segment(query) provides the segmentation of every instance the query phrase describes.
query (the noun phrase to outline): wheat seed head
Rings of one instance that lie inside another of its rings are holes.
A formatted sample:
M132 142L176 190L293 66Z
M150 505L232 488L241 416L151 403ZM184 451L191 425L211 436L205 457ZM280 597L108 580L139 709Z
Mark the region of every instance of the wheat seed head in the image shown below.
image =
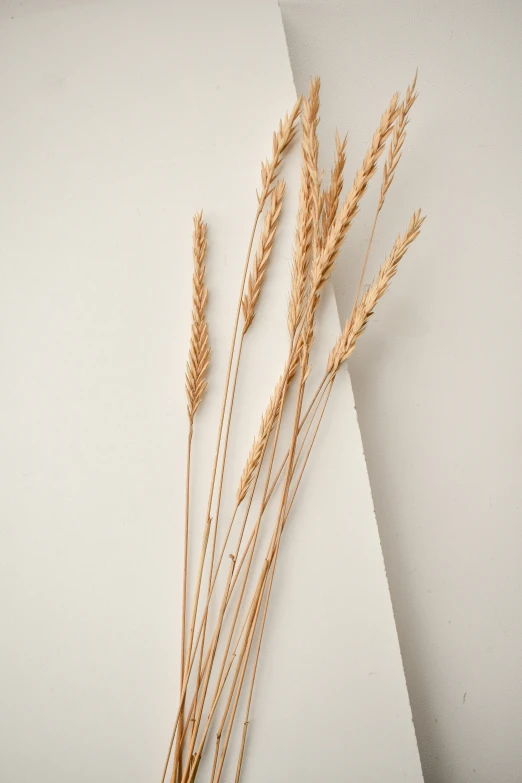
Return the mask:
M273 188L270 206L267 212L259 242L259 246L255 256L246 291L243 297L242 304L244 323L243 334L245 334L251 325L255 314L255 309L261 290L262 283L269 263L282 206L285 184L281 179Z
M278 130L273 133L272 158L262 162L261 167L261 182L262 186L261 193L257 194L259 209L262 210L265 203L272 191L272 187L277 176L278 170L285 153L297 132L297 123L301 109L302 99L299 98L290 112L280 121Z
M330 184L329 189L325 191L323 199L321 248L323 247L336 216L344 182L344 169L346 161L346 154L347 134L342 140L336 130L335 139L335 155L334 164L331 173Z
M303 315L305 306L313 231L314 207L314 191L317 175L310 176L311 169L317 170L318 144L316 131L318 120L320 79L315 79L311 81L309 97L304 100L301 118L302 128L302 151L301 182L299 196L299 205L292 268L292 278L288 314L288 327L291 338L293 339Z
M354 350L358 339L364 331L378 301L386 292L398 268L399 263L413 242L418 236L425 218L418 209L413 215L406 232L403 236L398 236L389 255L382 265L374 281L363 295L356 307L353 316L347 319L343 332L338 339L330 354L327 366L327 373L335 373L343 362L347 360Z
M372 141L361 166L356 175L351 189L347 195L337 216L334 221L321 251L314 260L311 272L311 288L303 330L303 361L305 364L314 335L314 319L321 291L331 274L334 264L343 242L358 211L360 202L376 169L377 163L385 147L386 141L392 132L394 124L398 114L398 94L395 93L381 118L379 126L372 137Z
M398 115L395 124L386 162L383 168L383 178L378 207L379 212L382 208L386 194L391 185L394 178L395 171L402 155L402 150L406 136L406 129L409 119L409 113L419 95L416 91L417 75L416 73L413 82L407 89L405 97L403 101L400 105Z
M208 328L205 316L208 293L204 283L205 273L205 259L207 244L207 227L202 218L202 212L198 212L193 219L193 274L192 297L193 302L191 336L186 372L187 411L191 424L207 386L205 375L210 359L210 351L208 333Z

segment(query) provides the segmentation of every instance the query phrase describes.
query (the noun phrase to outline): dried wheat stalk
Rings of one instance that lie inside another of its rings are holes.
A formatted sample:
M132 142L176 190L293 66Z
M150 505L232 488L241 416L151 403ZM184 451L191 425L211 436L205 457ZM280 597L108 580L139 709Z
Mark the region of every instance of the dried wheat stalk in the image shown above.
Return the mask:
M187 600L188 556L190 505L191 460L194 418L199 407L207 385L205 374L210 360L210 351L205 310L209 293L205 285L205 259L207 244L207 227L202 218L202 211L193 217L193 245L192 316L191 336L186 371L186 387L189 428L187 442L185 502L184 550L183 567L182 612L180 666L180 697L181 703L180 734L183 730L184 718L184 708L183 685L185 673L186 624ZM180 747L180 768L182 765L182 751Z

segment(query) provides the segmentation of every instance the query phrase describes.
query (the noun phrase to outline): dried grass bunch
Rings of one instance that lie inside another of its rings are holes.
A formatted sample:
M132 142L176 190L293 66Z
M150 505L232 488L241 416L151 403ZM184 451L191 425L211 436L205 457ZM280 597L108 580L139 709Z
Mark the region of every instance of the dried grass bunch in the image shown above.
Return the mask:
M387 289L403 256L419 233L424 219L415 211L405 233L397 239L375 279L361 292L377 221L401 158L409 115L416 98L416 77L401 102L395 93L384 113L353 184L341 202L347 142L336 134L336 150L328 188L324 188L318 165L319 79L312 80L308 97L299 100L274 133L272 157L262 163L260 192L240 288L224 390L194 592L189 606L187 595L190 517L191 451L197 412L207 387L206 374L210 358L209 337L205 314L207 299L205 279L206 226L200 213L194 217L193 250L193 305L192 328L186 380L188 420L180 690L180 701L161 782L169 775L172 783L194 783L205 751L213 758L209 783L220 783L240 702L244 709L235 777L237 783L241 773L255 679L282 533L287 521L339 368L350 357L378 302ZM288 313L289 348L286 364L266 409L237 486L235 509L218 545L221 503L236 385L246 333L253 324L282 209L285 184L279 172L286 151L301 125L301 178ZM387 147L379 199L351 314L325 362L324 376L304 407L319 299L368 186ZM259 562L253 559L262 525L268 525L266 510L272 498L276 497L266 552ZM281 418L290 406L292 424L290 441L283 445L284 458L276 465L276 449L281 438ZM297 384L291 402L287 391L293 381ZM253 256L258 226L264 213L263 223ZM233 531L235 543L232 552L227 551ZM255 491L263 468L263 487Z

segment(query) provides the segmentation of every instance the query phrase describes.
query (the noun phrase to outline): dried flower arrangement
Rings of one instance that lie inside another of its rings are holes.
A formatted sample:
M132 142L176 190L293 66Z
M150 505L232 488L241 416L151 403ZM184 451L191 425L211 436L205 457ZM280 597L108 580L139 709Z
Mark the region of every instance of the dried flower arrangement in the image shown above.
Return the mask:
M195 418L207 386L206 373L210 358L209 336L205 315L207 292L205 285L206 226L199 212L194 218L193 245L193 302L191 339L186 374L188 428L186 474L185 531L181 643L180 701L161 781L169 775L172 783L194 783L211 729L215 737L210 783L220 782L241 698L246 704L234 781L240 779L258 662L282 535L311 452L338 370L352 353L380 298L386 291L402 258L419 233L424 219L416 210L404 234L398 237L374 280L362 291L367 263L379 216L402 153L410 111L417 97L416 76L401 102L395 93L384 113L361 166L345 199L341 203L346 142L336 134L336 152L328 188L323 187L318 164L319 79L312 80L308 97L299 100L274 133L272 156L261 165L261 187L241 283L226 375L200 553L190 611L187 594L189 555L191 455ZM297 133L299 122L302 130L301 178L288 311L289 348L286 364L267 407L238 483L234 510L219 548L217 534L235 392L245 335L252 326L264 278L271 256L286 187L279 174L284 155ZM359 209L360 202L388 145L378 202L351 314L326 360L325 374L305 408L305 397L319 301L344 240ZM279 497L266 553L256 567L254 554L268 505L277 490ZM280 464L276 466L276 448L281 438L281 419L291 405L291 435ZM227 576L218 577L234 526L239 526L235 548L230 555ZM255 256L251 259L259 221L266 210ZM292 405L287 391L295 378L297 386ZM210 607L213 600L218 613L210 628ZM265 482L260 492L255 492L263 468ZM256 509L248 536L246 532L253 505ZM240 526L236 517L245 506Z

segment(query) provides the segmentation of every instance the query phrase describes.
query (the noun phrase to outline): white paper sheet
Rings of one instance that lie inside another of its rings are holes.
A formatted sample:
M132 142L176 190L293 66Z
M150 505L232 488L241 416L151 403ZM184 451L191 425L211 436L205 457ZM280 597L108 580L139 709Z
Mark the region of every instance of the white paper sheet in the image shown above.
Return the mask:
M186 425L183 375L190 328L191 216L202 207L209 226L208 282L212 358L209 391L198 416L194 452L194 514L192 546L196 546L210 467L204 457L214 446L222 385L241 270L256 204L260 159L270 152L272 129L296 98L276 2L115 2L6 3L0 13L2 231L0 235L0 429L2 643L0 649L0 778L8 783L158 782L176 708ZM422 780L391 606L348 374L340 374L280 555L255 693L244 770L245 783L327 779L374 783ZM228 476L238 476L287 352L285 325L299 161L296 149L283 170L289 184L281 230L240 373ZM327 289L318 341L323 357L313 365L318 375L340 327L333 297ZM230 515L235 487L230 479L221 518Z

